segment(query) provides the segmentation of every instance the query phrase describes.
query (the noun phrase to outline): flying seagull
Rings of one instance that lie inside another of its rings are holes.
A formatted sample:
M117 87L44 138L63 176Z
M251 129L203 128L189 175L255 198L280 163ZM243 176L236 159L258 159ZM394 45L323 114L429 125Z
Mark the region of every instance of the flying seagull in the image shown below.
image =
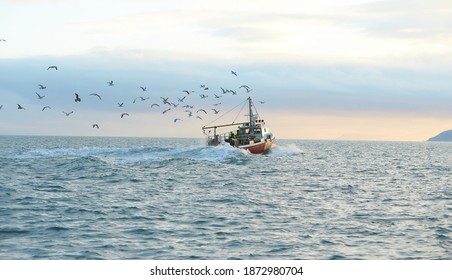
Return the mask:
M114 83L112 79L110 82L107 82L109 86L114 86Z
M137 103L136 102L137 99L141 99L141 101L144 101L150 98L148 97L145 98L140 96L140 97L135 98L133 102L133 103Z
M169 103L168 99L170 98L166 98L160 97L162 100L164 104L172 105L170 104L172 103Z
M183 90L182 92L184 92L188 94L189 96L189 94L194 92L195 91L191 91L191 92L187 90Z
M139 87L141 88L143 92L148 90L147 89L147 88L142 86Z
M171 108L165 110L161 113L164 114L171 110Z
M57 66L49 66L47 69L47 70L52 69L58 70Z
M161 107L160 106L160 105L155 103L151 105L151 109L152 108L155 106Z
M1 40L0 38L0 41L5 42L6 42L6 40L2 38Z
M129 116L129 114L127 113L122 113L121 116L122 119L124 116Z
M0 111L3 107L3 105L0 105Z
M213 110L215 114L218 114L219 112L219 110L214 109L210 109Z
M101 96L99 94L93 93L89 95L93 96L97 96L100 100L102 100Z
M51 109L51 107L50 106L46 106L42 108L42 112L43 111L46 109Z
M24 110L26 109L19 104L17 104L18 108L16 108L20 110Z
M238 88L245 88L247 92L248 93L253 90L249 87L250 86L244 85L243 85Z
M205 113L206 115L207 113L204 109L201 109L197 110L197 113L201 112L200 111Z
M67 116L69 116L75 112L73 111L72 111L68 113L64 111L61 111Z
M77 93L75 93L75 102L81 102L81 99Z
M46 96L44 95L40 95L39 93L35 92L39 99L42 99Z
M118 103L118 107L123 107L124 103L123 101L122 103Z
M176 123L178 121L182 121L182 119L176 118L175 120L174 118L174 123Z
M42 85L43 84L38 84L39 89L46 89L46 86Z
M231 74L235 75L236 77L237 75L237 73L236 72L231 70Z
M99 125L97 124L93 124L92 127L95 128L99 129Z

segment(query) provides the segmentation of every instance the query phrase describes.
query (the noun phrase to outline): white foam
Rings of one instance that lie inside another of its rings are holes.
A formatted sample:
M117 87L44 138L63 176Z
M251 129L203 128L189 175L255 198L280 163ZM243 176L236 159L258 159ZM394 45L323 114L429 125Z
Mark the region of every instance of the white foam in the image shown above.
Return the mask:
M196 160L202 160L209 161L222 162L235 158L237 158L241 153L240 149L237 149L229 145L220 145L222 146L210 147L204 147L200 149L198 153L191 158L191 159Z
M283 145L274 145L269 154L269 156L292 156L302 154L304 153L302 149L298 146L297 145L292 143L293 144Z

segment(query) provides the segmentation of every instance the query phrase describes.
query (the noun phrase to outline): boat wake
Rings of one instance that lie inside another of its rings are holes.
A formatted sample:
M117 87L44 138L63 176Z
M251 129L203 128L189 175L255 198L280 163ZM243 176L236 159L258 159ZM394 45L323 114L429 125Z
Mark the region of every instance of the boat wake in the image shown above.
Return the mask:
M202 144L197 143L189 146L179 145L175 146L163 145L142 146L108 147L88 147L48 148L22 151L17 153L5 154L0 155L0 158L16 159L57 160L78 160L82 159L99 160L106 163L113 164L143 164L152 162L181 160L202 162L200 161L224 163L242 164L250 160L261 157L263 155L255 155L246 150L235 148L229 145L209 146L205 146ZM270 157L287 157L294 156L304 153L296 144L280 145L274 145L270 152L263 156Z
M272 149L268 155L277 157L292 156L302 154L304 153L302 149L295 144L281 145L274 144Z
M107 148L95 147L73 148L42 149L26 151L11 156L10 158L21 159L45 159L66 158L70 159L85 158L96 158L110 163L125 164L141 163L158 161L179 160L209 161L212 162L228 162L236 160L242 157L246 157L248 153L232 147L228 145L214 147L206 146L170 147L159 147L155 146L143 147L125 147Z

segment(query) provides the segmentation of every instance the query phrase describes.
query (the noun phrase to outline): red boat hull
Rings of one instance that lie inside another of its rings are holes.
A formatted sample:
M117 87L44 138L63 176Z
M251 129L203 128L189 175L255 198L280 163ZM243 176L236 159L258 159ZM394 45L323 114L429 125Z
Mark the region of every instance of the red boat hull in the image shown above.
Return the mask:
M245 145L239 146L239 148L246 150L253 154L262 154L267 152L271 149L274 139L266 139L266 140L261 142Z

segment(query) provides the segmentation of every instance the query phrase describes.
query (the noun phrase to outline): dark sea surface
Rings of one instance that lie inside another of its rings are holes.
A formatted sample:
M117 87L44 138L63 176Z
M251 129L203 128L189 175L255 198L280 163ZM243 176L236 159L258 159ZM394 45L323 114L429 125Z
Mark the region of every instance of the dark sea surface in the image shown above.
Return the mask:
M277 140L274 148L268 155L252 155L230 147L206 147L203 139L151 138L0 136L0 259L452 259L452 143Z

